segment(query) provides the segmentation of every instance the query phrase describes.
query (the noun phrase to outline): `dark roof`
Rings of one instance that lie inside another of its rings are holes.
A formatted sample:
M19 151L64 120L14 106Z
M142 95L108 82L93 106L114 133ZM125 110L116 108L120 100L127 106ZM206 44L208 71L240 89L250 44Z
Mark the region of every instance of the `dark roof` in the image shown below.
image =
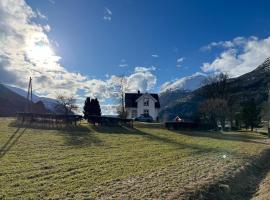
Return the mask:
M146 93L125 93L125 106L128 107L137 107L137 103L136 100L140 97ZM155 108L160 108L160 105L159 98L158 94L155 94L149 93L153 98L157 100L157 102L155 104Z

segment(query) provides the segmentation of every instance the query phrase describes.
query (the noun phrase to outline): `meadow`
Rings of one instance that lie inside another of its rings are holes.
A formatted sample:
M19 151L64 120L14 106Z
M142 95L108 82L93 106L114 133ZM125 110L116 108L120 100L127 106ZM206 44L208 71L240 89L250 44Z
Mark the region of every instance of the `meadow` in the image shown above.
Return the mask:
M165 130L162 125L156 125L135 124L134 128L116 127L96 127L83 122L78 128L57 130L12 126L13 119L3 118L0 121L0 199L127 199L186 199L203 190L207 185L216 184L231 177L239 169L246 165L267 149L269 145L267 137L258 133L242 132L227 132L223 133L213 132L179 131Z

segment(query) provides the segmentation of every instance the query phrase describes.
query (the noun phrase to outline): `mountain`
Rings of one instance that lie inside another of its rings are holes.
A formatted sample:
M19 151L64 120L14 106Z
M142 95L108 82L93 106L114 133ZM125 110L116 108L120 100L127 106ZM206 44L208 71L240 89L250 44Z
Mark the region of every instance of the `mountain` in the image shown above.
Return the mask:
M47 109L53 112L55 112L55 107L57 104L57 100L45 97L40 97L34 94L32 96L34 104L35 103L39 101L42 101L44 105L46 108ZM27 96L27 91L24 90L20 88L12 86L6 85L4 86L7 87L7 88L21 96L26 98Z
M39 100L42 101L47 109L53 112L57 112L55 109L56 105L58 105L58 104L57 100L51 98L43 97L39 97Z
M167 90L166 92L163 92L159 94L160 102L161 106L163 109L166 108L174 106L174 105L182 102L186 102L189 97L192 93L192 91L187 90L183 90L180 89L171 91Z
M241 107L242 102L250 98L254 98L257 104L262 106L268 100L268 96L270 79L270 58L268 58L260 65L254 70L241 76L234 78L228 80L229 96L230 99L234 99L234 105L239 112ZM202 91L208 89L205 87L201 87L191 92L183 94L183 91L176 91L169 93L161 94L161 101L168 102L167 106L163 106L160 112L160 119L170 120L179 115L188 118L196 118L197 114L198 107L203 100L203 99L200 95ZM170 95L172 97L170 100Z
M200 73L196 73L192 75L182 78L179 79L173 82L168 82L162 85L160 95L159 93L160 98L160 102L162 109L164 109L172 107L177 104L185 102L189 99L192 94L193 91L201 87L204 80L205 80L206 76L205 74Z
M33 112L40 113L48 113L49 111L45 108L44 104L40 101L34 102L36 103L31 103L25 98L6 87L2 84L0 84L0 115L1 117L8 116L15 116L17 112L25 112L26 108L26 105L30 103L33 109Z
M20 88L12 86L6 85L4 86L7 87L7 88L21 96L26 98L27 96L27 91L24 90ZM33 102L35 102L39 101L39 97L37 95L33 94L32 96L33 100Z
M206 76L205 74L199 73L198 73L193 74L193 75L181 78L174 81L164 83L161 87L161 93L171 92L172 91L193 91L197 89L202 86L202 82L205 80Z

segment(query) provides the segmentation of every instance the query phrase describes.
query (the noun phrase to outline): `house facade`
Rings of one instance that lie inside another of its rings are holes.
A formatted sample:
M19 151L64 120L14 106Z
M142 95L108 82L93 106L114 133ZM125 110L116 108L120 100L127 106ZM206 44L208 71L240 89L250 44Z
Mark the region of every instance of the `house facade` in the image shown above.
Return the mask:
M159 119L158 118L158 114L160 109L160 105L159 98L158 94L142 93L141 94L139 90L137 93L125 93L125 108L127 112L127 117L135 119L134 118L138 117L143 114L148 114L155 120Z

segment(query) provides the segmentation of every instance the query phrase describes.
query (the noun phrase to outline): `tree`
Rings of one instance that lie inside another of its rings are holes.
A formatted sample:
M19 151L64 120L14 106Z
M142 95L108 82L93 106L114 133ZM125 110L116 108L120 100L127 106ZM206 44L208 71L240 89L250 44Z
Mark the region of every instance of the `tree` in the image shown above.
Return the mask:
M97 116L101 116L101 110L99 102L97 98L95 99L93 99L91 100L93 108L93 114Z
M242 121L245 125L246 130L247 129L250 127L252 132L254 128L254 127L258 127L261 122L261 109L256 103L254 99L253 98L248 100L242 104L241 117Z
M92 111L91 108L92 108L91 104L91 100L90 97L87 97L85 101L84 108L83 106L84 112L83 110L84 115L84 117L86 120Z
M118 108L117 109L118 116L122 119L128 118L127 117L127 112L125 108L125 96L127 81L125 76L121 75L122 76L118 76L118 82L117 86L118 84L117 91L117 97L120 101L120 104Z
M203 120L210 124L216 129L218 128L218 122L220 122L223 130L225 127L226 116L228 111L227 103L225 100L215 98L217 99L208 99L202 103L201 104L199 108L199 112L201 115Z
M128 114L126 110L124 109L123 108L121 105L117 108L118 117L122 119L126 119Z
M228 75L223 73L220 73L220 74L206 78L204 82L204 86L200 89L198 91L199 94L205 99L203 103L199 106L199 112L201 115L202 119L203 119L209 123L216 128L217 128L218 122L220 122L223 130L225 127L225 123L228 118L232 121L230 118L233 114L233 109L230 109L228 102L232 102L232 99L229 98L229 94Z
M89 115L90 116L93 115L97 116L101 116L101 110L99 102L96 97L96 99L90 99L90 97L87 97L85 101L84 108L83 106L84 112L83 110L84 116L84 118L87 119Z
M56 111L61 113L65 115L71 114L78 109L78 106L76 104L76 99L72 96L58 95L57 98L57 103L55 107Z
M203 84L204 86L199 91L201 95L202 96L208 99L211 98L213 99L216 98L227 100L228 98L229 88L228 81L229 77L227 74L221 73L219 74L214 76L210 76L204 80Z

